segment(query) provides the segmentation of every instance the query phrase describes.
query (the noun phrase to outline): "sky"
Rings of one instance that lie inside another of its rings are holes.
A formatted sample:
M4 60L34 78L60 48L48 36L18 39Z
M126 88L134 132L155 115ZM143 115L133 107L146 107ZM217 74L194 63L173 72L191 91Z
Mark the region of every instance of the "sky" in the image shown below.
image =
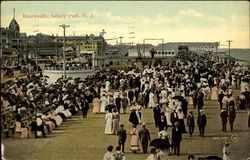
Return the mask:
M164 42L220 42L222 49L227 47L227 40L232 40L231 48L249 48L249 2L245 1L207 1L203 2L199 1L184 1L180 2L166 1L138 1L134 2L130 1L77 1L58 1L54 2L50 1L27 1L19 2L3 1L1 4L1 27L7 27L13 18L13 10L15 7L15 19L19 24L21 32L26 32L29 36L38 33L59 35L63 35L63 29L58 25L63 24L71 25L66 30L66 36L93 34L97 35L104 29L106 33L104 36L106 40L119 37L124 37L122 40L123 43L143 43L143 39L164 39ZM161 40L146 40L146 43L159 44ZM108 40L108 43L113 44L117 41L114 40Z

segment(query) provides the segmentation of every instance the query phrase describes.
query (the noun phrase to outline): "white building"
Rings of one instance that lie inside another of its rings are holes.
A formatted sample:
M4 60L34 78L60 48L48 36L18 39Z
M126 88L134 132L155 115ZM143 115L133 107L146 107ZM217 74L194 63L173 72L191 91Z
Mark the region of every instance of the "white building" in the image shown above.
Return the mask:
M135 58L139 57L146 58L151 58L152 54L151 56L152 50L153 49L154 49L154 58L159 58L163 57L161 58L170 57L175 57L177 54L177 50L169 49L164 50L162 49L157 49L152 48L152 49L145 49L145 53L143 50L131 49L128 50L128 57Z

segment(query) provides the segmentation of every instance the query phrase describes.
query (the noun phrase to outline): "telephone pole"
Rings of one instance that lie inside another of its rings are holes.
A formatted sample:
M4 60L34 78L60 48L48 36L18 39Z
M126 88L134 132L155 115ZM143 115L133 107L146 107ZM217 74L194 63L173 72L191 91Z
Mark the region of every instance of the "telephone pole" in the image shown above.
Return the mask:
M229 49L229 58L228 63L229 61L229 68L231 65L231 58L230 47L232 40L227 40Z
M63 35L64 33L63 42L63 78L65 81L66 77L66 69L65 54L65 29L68 27L70 27L70 25L67 25L63 24L58 26L63 28Z
M104 34L106 33L104 29L100 32L100 34L102 37L102 48L101 61L101 69L103 69L104 63L103 56L104 52L105 48L104 50L105 44Z

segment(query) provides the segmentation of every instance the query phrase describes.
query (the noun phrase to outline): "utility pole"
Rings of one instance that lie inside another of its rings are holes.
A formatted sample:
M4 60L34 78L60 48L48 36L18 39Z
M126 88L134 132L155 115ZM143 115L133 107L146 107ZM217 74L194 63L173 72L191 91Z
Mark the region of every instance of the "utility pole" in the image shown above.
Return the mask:
M36 72L38 72L38 34L36 34ZM38 32L37 33L40 31L39 30L35 30L34 33ZM37 25L33 27L39 26L40 25Z
M106 33L104 29L103 29L101 33L100 31L100 35L101 35L103 39L102 43L103 41L102 45L102 49L101 60L101 70L103 68L103 64L104 64L103 60L104 48L105 43L104 45L105 42L104 35Z
M121 36L122 37L118 37L120 40L120 45L122 45L122 38L125 38Z
M63 41L63 78L65 81L66 77L66 69L65 54L65 29L68 27L70 27L70 25L67 25L63 24L58 26L63 28L63 36L64 34Z
M229 58L228 62L229 64L229 68L231 65L231 58L230 47L232 40L227 40L229 49Z
M121 59L123 51L122 48L122 38L125 38L121 36L117 38L121 39L120 40L120 56L119 54L120 60L120 64L121 62L121 60L122 58ZM126 47L126 46L125 45L125 47Z

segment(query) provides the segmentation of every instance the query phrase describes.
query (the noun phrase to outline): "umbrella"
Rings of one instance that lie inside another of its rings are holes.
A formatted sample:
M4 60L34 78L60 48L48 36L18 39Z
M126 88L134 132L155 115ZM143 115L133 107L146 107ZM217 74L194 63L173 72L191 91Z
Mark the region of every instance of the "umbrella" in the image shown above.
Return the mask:
M182 96L175 96L171 99L176 99L180 101L183 100L184 97Z
M168 149L170 146L167 140L158 138L155 139L150 142L150 146L152 146L156 148L164 149Z

